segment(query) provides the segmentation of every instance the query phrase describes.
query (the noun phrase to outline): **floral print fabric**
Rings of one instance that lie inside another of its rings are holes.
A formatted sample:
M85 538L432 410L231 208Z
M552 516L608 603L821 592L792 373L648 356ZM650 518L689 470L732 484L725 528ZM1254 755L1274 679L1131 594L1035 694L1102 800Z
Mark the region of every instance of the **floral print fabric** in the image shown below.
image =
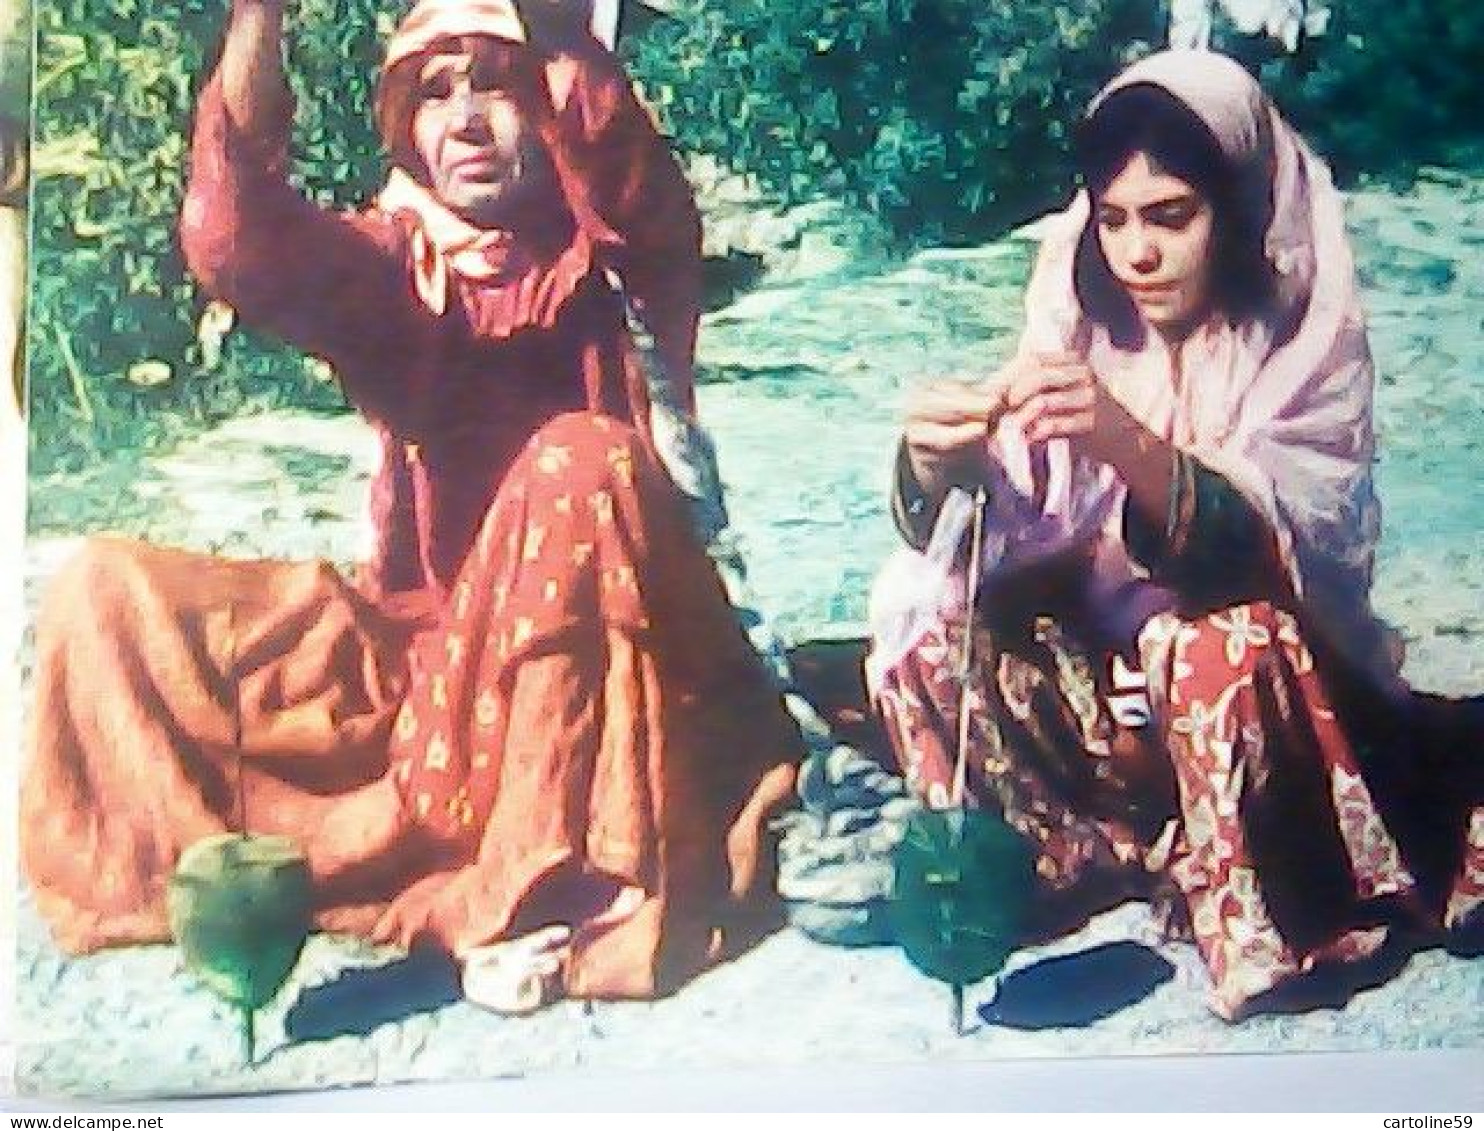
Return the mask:
M1123 728L1108 715L1102 667L1112 658L1087 656L1049 619L1009 649L980 634L968 692L971 803L991 805L1038 846L1037 872L1052 891L1074 890L1118 869L1161 877L1175 887L1212 982L1212 1006L1224 1017L1239 1017L1259 996L1325 964L1365 959L1378 951L1396 921L1426 916L1402 847L1385 821L1293 615L1259 601L1184 620L1170 613L1153 618L1139 638L1154 716L1146 728ZM953 773L961 639L929 635L889 676L878 703L909 781L931 804L946 805ZM1455 925L1480 904L1484 843L1484 810L1475 810L1465 836L1464 865L1454 884L1445 925Z

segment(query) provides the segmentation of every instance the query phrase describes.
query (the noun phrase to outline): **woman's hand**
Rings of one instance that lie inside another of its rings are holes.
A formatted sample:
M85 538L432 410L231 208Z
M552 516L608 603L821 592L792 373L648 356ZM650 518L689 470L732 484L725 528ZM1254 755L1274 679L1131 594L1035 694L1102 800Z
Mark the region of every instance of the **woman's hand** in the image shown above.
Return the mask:
M904 438L913 475L928 496L939 499L956 483L973 481L976 468L985 457L985 443L1005 410L1004 381L1000 374L987 380L973 383L946 379L924 383L914 389L907 400Z
M1154 521L1165 522L1174 460L1174 449L1135 418L1106 390L1083 360L1069 353L1030 354L1005 394L1008 410L1019 414L1026 442L1031 444L1066 438L1079 453L1112 466L1129 489L1132 501Z
M1015 377L1006 392L1007 411L1018 414L1028 445L1056 439L1068 439L1082 454L1115 467L1127 481L1138 478L1145 469L1142 465L1152 453L1161 468L1167 464L1167 446L1127 412L1106 390L1081 357L1067 353L1037 353L1028 356L1015 370Z
M1067 439L1079 453L1112 466L1129 489L1132 501L1154 521L1166 522L1171 478L1174 472L1174 450L1137 420L1105 389L1083 359L1072 353L1046 352L1026 355L1006 370L1014 373L1005 393L1006 411L1018 414L1028 445L1056 439Z
M1103 387L1081 356L1066 352L1035 352L1018 355L989 379L976 384L948 381L926 383L911 395L907 405L905 438L914 476L927 494L940 497L953 483L972 481L974 465L984 458L984 444L1006 415L1016 415L1028 445L1064 438L1091 458L1114 465L1129 481L1145 479L1151 462L1156 472L1168 472L1168 447L1129 415Z
M1018 413L1028 444L1059 438L1081 440L1091 436L1097 426L1100 405L1103 395L1091 370L1079 356L1068 353L1037 352L1017 355L988 380L972 384L945 380L926 383L912 394L907 405L905 438L914 476L927 494L940 497L954 483L973 480L973 466L984 457L984 444L1006 414Z
M1006 411L1018 415L1026 442L1031 445L1059 438L1079 442L1092 437L1098 427L1104 395L1092 371L1078 355L1062 352L1039 352L1020 356L1001 372L1007 383L1005 395Z
M249 134L262 134L282 123L291 111L291 100L282 62L284 13L289 0L232 0L220 66L223 99L232 125Z
M965 461L1006 414L1018 414L1026 442L1034 444L1057 438L1080 440L1092 436L1104 414L1105 397L1091 369L1078 355L1061 352L1036 352L1016 356L988 381L972 385L948 381L925 384L908 402L906 438L915 466Z

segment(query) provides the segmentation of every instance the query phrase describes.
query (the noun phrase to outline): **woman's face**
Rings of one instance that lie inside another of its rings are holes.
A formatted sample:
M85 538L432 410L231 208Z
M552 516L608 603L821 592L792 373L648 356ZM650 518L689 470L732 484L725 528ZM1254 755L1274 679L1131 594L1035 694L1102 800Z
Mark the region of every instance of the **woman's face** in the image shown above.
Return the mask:
M411 122L412 142L426 169L431 190L450 208L480 227L515 227L524 211L554 189L554 176L544 150L511 96L472 52L455 45L431 54L421 68L417 106Z
M1146 323L1166 336L1183 334L1200 321L1208 309L1213 242L1213 212L1210 202L1188 182L1158 169L1144 152L1136 152L1095 201L1095 218L1100 246L1110 269Z

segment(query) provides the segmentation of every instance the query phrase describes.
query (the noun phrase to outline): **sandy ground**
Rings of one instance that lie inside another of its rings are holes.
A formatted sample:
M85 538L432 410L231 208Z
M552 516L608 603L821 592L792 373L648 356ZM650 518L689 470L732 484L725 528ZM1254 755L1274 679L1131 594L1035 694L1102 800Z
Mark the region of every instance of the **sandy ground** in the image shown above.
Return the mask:
M1003 980L1005 999L1039 995L1044 1022L1067 1004L1076 965L1036 966L1049 955L1093 952L1098 945L1131 941L1171 963L1171 976L1139 1001L1092 1023L1031 1029L982 1022L972 1012L995 996L992 982L970 988L970 1031L951 1031L946 990L918 974L896 950L828 948L788 930L659 1004L560 1005L526 1020L504 1020L452 999L445 970L395 965L398 956L332 937L313 938L288 988L262 1015L263 1061L244 1068L231 1013L184 974L176 950L159 945L70 960L53 948L23 891L20 905L17 1082L28 1094L112 1097L233 1092L360 1083L665 1069L968 1061L1012 1057L1484 1047L1484 964L1429 950L1345 1006L1225 1025L1204 1007L1204 975L1190 946L1160 942L1145 907L1127 904L1052 946L1016 953ZM735 525L745 540L759 601L791 640L858 634L870 576L894 539L881 505L902 387L914 376L985 368L1010 346L1028 249L1016 238L977 249L931 251L894 265L851 261L822 237L784 277L707 319L701 411L717 436ZM1484 360L1484 178L1437 172L1404 193L1370 190L1354 196L1351 219L1368 294L1379 371L1380 485L1387 513L1376 604L1409 640L1408 675L1421 687L1456 693L1484 692ZM353 420L275 416L237 420L141 467L35 484L35 514L49 517L27 546L27 598L76 544L76 531L109 528L220 552L353 560L362 542L361 497L372 454L366 433Z

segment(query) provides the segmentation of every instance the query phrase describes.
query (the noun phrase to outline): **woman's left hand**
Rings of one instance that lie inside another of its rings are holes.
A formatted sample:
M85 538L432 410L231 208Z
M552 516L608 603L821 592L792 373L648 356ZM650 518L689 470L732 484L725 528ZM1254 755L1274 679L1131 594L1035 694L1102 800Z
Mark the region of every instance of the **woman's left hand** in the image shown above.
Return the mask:
M1113 467L1128 488L1132 502L1153 521L1165 522L1176 458L1172 447L1129 413L1120 402L1109 393L1083 359L1066 353L1035 354L1006 395L1006 403L1019 418L1026 443L1031 445L1055 439L1067 439L1077 453Z
M1071 353L1040 353L1033 356L1033 364L1024 367L1024 375L1009 388L1006 401L1009 410L1017 414L1028 445L1056 439L1066 439L1084 454L1115 467L1128 479L1139 477L1146 455L1158 451L1161 469L1167 464L1165 446L1110 395L1084 360Z
M1101 389L1093 372L1078 355L1062 352L1045 352L1032 355L1028 364L1021 365L1006 394L1006 407L1020 422L1026 443L1033 444L1061 438L1076 441L1092 436L1098 424Z

